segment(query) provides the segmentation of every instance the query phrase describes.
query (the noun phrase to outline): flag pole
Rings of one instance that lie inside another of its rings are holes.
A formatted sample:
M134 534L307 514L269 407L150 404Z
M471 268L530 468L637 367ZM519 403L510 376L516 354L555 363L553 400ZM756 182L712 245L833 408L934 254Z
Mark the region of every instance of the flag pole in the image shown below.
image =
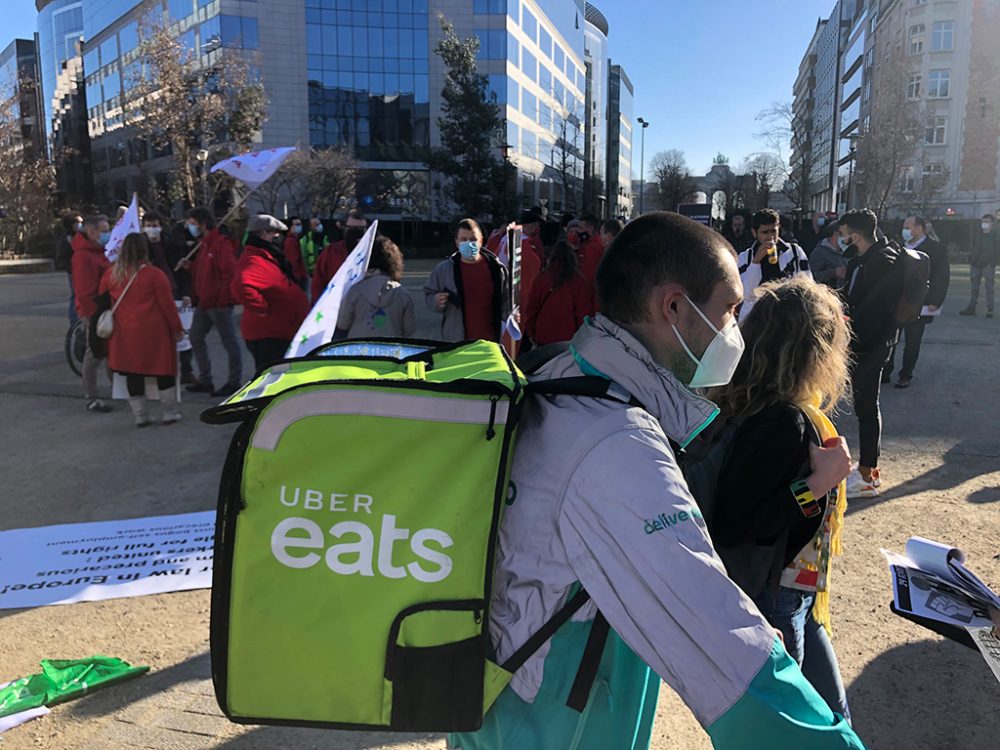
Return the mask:
M216 223L221 226L227 222L246 202L256 189L247 192L227 213L224 217ZM181 259L175 267L175 271L181 269L181 263L185 261L189 261L200 248L204 240L200 240L195 246L185 257Z

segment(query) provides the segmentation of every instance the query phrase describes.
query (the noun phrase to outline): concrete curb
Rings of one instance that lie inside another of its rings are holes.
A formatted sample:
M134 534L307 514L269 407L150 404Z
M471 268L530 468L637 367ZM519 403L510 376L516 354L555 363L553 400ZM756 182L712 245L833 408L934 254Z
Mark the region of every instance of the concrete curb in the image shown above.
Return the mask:
M48 273L54 271L54 264L52 260L47 258L26 258L24 259L0 260L0 274L18 274L41 273Z

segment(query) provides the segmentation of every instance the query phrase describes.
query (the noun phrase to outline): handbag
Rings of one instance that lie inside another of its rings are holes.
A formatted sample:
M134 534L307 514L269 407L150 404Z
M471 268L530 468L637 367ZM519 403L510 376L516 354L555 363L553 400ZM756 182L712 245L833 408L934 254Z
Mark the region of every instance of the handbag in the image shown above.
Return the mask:
M140 267L133 275L118 299L110 310L106 310L99 316L96 327L96 335L100 338L105 339L109 339L112 335L114 331L114 314L118 307L121 303L142 267Z

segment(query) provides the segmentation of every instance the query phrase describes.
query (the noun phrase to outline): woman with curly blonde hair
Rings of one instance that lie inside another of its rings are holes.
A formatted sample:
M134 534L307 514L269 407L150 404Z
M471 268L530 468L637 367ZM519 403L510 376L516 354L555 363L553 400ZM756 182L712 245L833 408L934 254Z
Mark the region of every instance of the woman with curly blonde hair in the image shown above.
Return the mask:
M846 501L842 483L852 468L845 441L835 435L827 417L845 394L848 380L850 333L839 297L830 289L803 277L764 285L757 290L755 305L741 326L746 348L732 381L709 394L720 407L724 429L734 431L706 519L714 543L732 578L750 595L769 622L782 633L787 650L833 710L849 717L845 691L829 635L828 580L831 555L839 552L839 536Z

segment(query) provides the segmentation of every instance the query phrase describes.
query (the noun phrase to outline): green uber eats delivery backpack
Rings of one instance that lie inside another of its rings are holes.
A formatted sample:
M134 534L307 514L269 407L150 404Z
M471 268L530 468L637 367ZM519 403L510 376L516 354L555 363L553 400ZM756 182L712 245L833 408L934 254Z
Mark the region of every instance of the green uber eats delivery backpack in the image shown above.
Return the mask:
M217 700L232 722L401 731L474 731L513 673L588 600L582 588L504 664L496 663L488 632L490 597L499 524L506 500L517 423L526 391L609 398L609 381L585 376L530 384L497 344L375 340L338 342L262 370L246 387L201 417L210 424L238 423L223 470L217 514L211 624L212 671ZM567 705L584 710L609 628L598 613Z

